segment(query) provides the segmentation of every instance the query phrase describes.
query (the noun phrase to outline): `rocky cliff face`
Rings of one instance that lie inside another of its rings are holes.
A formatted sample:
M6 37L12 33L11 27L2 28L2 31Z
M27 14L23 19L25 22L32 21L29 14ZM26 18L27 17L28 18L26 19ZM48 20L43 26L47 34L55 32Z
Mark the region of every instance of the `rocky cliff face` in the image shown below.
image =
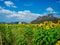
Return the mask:
M37 24L41 23L45 21L51 21L55 23L58 22L58 21L60 18L54 17L53 14L48 14L50 15L46 16L39 17L35 20L30 23L36 24L37 22Z

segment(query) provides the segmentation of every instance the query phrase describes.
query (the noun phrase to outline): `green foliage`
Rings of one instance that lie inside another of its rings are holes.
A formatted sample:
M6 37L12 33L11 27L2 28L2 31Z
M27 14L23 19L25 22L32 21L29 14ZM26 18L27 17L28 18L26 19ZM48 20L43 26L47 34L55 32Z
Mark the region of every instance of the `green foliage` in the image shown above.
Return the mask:
M1 33L2 39L2 44L9 45L55 45L57 40L60 39L60 27L54 28L53 29L51 28L48 30L45 29L45 27L43 28L36 27L32 24L27 27L27 26L22 24L19 26L13 24L13 25L8 24L11 26L6 25L8 26L4 25L1 25L0 27L0 31L2 34ZM36 31L33 31L33 27L35 30Z

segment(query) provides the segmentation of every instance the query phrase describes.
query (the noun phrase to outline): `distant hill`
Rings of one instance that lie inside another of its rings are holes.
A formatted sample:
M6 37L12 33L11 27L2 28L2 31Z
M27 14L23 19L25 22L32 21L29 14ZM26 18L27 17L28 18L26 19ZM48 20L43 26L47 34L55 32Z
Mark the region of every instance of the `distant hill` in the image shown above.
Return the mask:
M35 21L34 19L31 23L34 24L38 23L37 24L41 23L45 21L51 21L55 23L57 23L58 19L60 19L60 18L54 17L53 14L50 14L47 16L38 17Z
M18 23L24 24L28 24L25 22L21 22L17 21L19 22L9 22L11 23L4 22L0 22L0 24L20 24Z

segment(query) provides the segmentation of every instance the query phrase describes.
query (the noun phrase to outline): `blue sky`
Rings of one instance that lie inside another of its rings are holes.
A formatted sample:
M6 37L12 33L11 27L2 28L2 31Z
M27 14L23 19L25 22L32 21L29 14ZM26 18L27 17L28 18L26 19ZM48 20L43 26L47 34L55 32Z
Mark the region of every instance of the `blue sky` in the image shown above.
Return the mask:
M50 13L53 13L55 15L53 16L60 17L60 0L0 0L0 22L13 22L18 21L31 22L31 21L36 19L38 16L42 16L47 15Z

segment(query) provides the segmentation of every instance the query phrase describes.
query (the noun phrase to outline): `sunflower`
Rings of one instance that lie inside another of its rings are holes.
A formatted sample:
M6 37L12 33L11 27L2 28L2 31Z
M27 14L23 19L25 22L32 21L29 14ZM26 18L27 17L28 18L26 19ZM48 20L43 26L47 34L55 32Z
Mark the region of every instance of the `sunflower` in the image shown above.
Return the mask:
M41 23L37 26L41 28L42 26L43 28L43 24Z
M21 26L21 24L18 24L18 26Z
M48 21L46 21L45 20L44 25L48 25Z
M34 24L35 27L39 26L37 25L39 24Z
M7 24L4 25L8 28L10 26Z
M22 28L18 28L18 31L22 30Z
M60 24L60 20L58 20L58 24Z
M56 45L60 45L59 43L56 43Z
M27 24L24 26L28 27L31 25Z
M56 45L60 45L60 40L58 41L57 41Z
M49 24L54 23L51 21L49 21Z
M52 28L56 28L58 26L54 23L51 23L50 26Z
M51 28L48 26L46 26L46 30L49 30Z
M59 41L56 42L60 43L60 39Z
M60 26L60 21L59 19L57 25Z
M37 29L33 28L33 32L37 31L35 30Z

